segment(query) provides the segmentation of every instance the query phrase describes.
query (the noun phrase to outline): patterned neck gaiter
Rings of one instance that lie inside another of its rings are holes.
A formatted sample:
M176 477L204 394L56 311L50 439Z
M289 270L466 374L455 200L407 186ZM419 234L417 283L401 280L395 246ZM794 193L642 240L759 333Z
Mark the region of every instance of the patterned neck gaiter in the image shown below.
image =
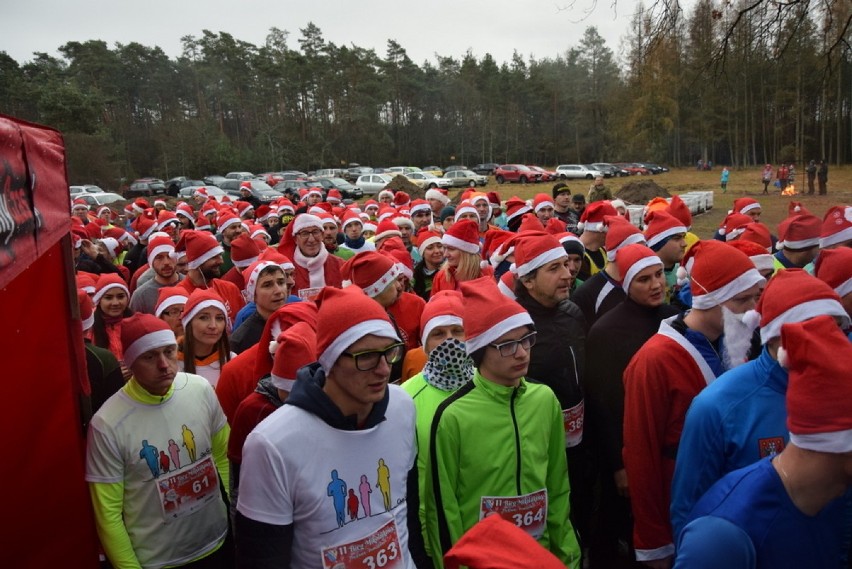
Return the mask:
M475 371L475 367L470 357L466 354L465 343L454 338L448 338L431 351L423 371L424 378L427 383L443 391L453 392L472 380Z

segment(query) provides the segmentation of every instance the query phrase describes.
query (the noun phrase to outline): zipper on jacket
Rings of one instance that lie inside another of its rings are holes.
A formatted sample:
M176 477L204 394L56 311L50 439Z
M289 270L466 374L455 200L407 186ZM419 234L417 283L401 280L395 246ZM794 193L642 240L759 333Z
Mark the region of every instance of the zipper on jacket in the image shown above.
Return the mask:
M513 423L515 437L516 459L516 490L519 497L522 493L521 486L521 451L519 430L515 410L515 401L519 388L516 387L513 391L510 401L510 410Z

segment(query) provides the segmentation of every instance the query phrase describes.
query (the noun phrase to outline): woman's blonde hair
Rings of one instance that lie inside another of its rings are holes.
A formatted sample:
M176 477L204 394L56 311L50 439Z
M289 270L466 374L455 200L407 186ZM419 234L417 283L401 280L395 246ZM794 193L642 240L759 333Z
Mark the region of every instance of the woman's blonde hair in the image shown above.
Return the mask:
M454 271L449 271L450 267L446 260L440 270L445 273L445 279L448 284L454 285L455 282L462 282L478 278L482 275L480 262L481 260L479 255L475 253L470 253L460 250L459 251L460 256L458 265Z

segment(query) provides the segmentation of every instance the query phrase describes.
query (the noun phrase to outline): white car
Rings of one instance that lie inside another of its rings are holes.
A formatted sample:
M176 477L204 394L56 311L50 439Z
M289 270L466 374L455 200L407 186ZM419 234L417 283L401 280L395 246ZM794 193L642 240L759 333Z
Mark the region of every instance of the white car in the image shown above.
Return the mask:
M395 166L388 168L388 171L394 175L399 174L407 175L413 172L423 172L419 167L403 166Z
M419 172L412 172L405 174L406 177L421 188L426 188L430 189L438 187L443 188L449 188L453 185L452 180L444 177L438 177L428 172L421 171Z
M385 174L366 174L358 177L354 185L359 188L366 194L376 194L383 190L392 180L392 176Z
M84 193L106 193L103 189L96 185L85 184L87 185L73 185L69 186L69 191L72 196Z
M100 192L98 193L87 192L80 194L76 194L72 196L72 201L75 199L83 199L91 207L97 207L125 200L126 198L118 194L110 192Z
M178 193L178 198L188 201L192 199L196 190L203 187L206 191L208 196L221 203L228 194L218 187L210 185L206 185L204 186L188 186L180 189Z
M593 179L598 176L603 174L601 171L582 164L565 164L557 166L555 171L559 178L563 180L568 179Z
M250 172L244 171L236 171L234 172L230 172L226 174L225 178L229 179L244 180L251 180L255 178L255 175Z

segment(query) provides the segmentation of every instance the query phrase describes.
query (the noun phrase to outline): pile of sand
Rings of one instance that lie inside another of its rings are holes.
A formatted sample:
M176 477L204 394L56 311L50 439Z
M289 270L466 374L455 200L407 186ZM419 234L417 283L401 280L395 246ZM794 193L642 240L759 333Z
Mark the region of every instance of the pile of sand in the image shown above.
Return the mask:
M385 188L394 191L403 191L409 195L412 200L417 199L425 199L425 189L422 189L402 175L398 173Z
M622 200L629 205L631 204L642 205L646 204L654 198L659 197L667 198L671 197L668 191L660 187L655 181L645 178L640 180L630 182L624 185L615 195L615 197Z

